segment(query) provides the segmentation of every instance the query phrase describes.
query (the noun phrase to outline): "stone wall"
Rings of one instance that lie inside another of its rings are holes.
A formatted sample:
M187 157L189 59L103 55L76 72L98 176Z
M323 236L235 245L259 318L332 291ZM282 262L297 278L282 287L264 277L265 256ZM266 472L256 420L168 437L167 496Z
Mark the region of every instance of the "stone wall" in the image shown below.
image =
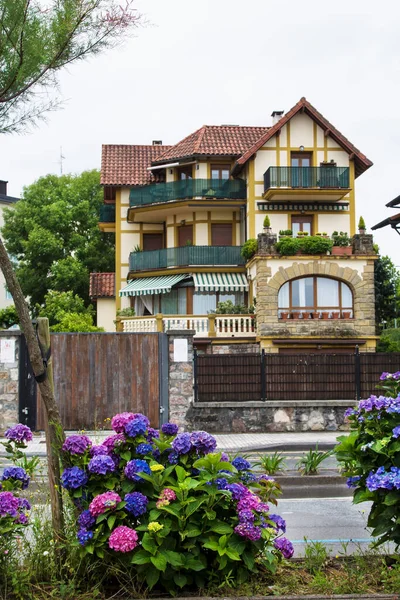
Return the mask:
M227 402L217 403L209 402L193 403L189 409L187 416L188 429L193 430L198 429L208 431L212 433L268 433L304 431L340 431L349 429L344 413L352 402L340 400L325 402L318 401L298 402L261 402L231 403Z
M255 343L246 343L226 344L222 344L216 343L210 344L207 348L207 354L247 354L256 353L260 352L260 348L259 343L253 342Z
M194 396L193 385L193 337L196 331L188 330L170 330L167 332L168 338L168 356L169 354L168 369L169 420L175 423L183 430L187 428L186 415L193 401Z
M7 357L3 348L0 352L0 432L4 432L9 427L18 423L19 417L18 393L19 373L19 345L20 335L19 331L0 331L0 343L7 341L15 342L15 349L13 353L13 357Z

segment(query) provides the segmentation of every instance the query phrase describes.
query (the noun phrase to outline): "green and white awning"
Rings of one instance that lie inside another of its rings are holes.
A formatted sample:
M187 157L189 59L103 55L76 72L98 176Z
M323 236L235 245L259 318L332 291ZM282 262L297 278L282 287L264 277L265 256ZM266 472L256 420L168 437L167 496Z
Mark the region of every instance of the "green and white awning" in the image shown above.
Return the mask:
M170 293L172 286L187 278L188 274L174 274L176 275L149 277L151 278L141 278L130 281L126 287L120 290L119 295L122 297Z
M243 273L194 273L193 278L196 291L207 292L205 291L218 292L234 292L247 291L248 287L247 276Z

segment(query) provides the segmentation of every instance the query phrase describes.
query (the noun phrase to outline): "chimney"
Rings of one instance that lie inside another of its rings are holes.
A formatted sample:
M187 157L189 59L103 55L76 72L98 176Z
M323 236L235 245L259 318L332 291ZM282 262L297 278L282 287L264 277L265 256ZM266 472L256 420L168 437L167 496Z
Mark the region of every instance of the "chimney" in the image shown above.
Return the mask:
M162 145L162 140L153 140L152 143L153 147L154 146Z
M7 181L0 180L0 195L2 195L7 196Z
M271 115L272 117L272 125L275 125L282 117L284 113L284 111L273 111Z

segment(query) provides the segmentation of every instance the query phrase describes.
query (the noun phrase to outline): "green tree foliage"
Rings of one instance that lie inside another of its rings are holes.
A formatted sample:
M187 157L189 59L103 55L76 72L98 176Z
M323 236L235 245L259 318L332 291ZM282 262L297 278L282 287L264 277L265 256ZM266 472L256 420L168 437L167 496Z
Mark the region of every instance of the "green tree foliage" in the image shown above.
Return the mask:
M384 329L381 334L380 339L377 344L376 352L400 352L400 328L390 328L388 329Z
M392 261L387 255L379 258L375 262L375 305L376 309L375 314L377 327L381 328L385 322L387 327L391 325L394 318L396 317L398 309L398 293L400 282L400 275Z
M114 272L115 236L111 233L102 233L98 227L100 205L103 203L99 172L94 170L85 172L80 175L45 176L24 189L23 198L11 209L4 211L4 220L3 235L8 252L17 258L16 272L25 296L30 298L31 308L43 304L45 296L49 290L70 291L84 299L85 304L89 305L89 275L91 271Z
M0 311L0 328L7 329L13 325L19 324L19 318L16 310L14 305L11 305L1 310Z
M131 0L122 3L117 0L40 0L0 0L0 133L24 130L28 125L36 122L45 112L55 109L59 103L53 92L57 89L57 76L60 69L86 57L100 52L121 42L129 31L137 27L141 21L140 15L133 9Z
M40 317L46 317L49 319L50 329L56 332L83 332L102 331L104 330L93 325L94 310L92 306L86 307L82 298L70 291L64 292L50 291L45 297L45 303L43 307L37 306L37 310Z

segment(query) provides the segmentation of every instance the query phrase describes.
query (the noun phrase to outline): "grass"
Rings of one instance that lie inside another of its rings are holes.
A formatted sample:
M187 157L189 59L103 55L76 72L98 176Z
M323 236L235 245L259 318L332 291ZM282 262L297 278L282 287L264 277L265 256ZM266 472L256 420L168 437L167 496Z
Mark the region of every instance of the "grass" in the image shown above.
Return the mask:
M318 445L317 443L315 450L311 449L298 461L297 466L299 471L304 475L314 475L318 473L318 469L322 462L332 455L334 451L330 450L323 452L318 450Z

